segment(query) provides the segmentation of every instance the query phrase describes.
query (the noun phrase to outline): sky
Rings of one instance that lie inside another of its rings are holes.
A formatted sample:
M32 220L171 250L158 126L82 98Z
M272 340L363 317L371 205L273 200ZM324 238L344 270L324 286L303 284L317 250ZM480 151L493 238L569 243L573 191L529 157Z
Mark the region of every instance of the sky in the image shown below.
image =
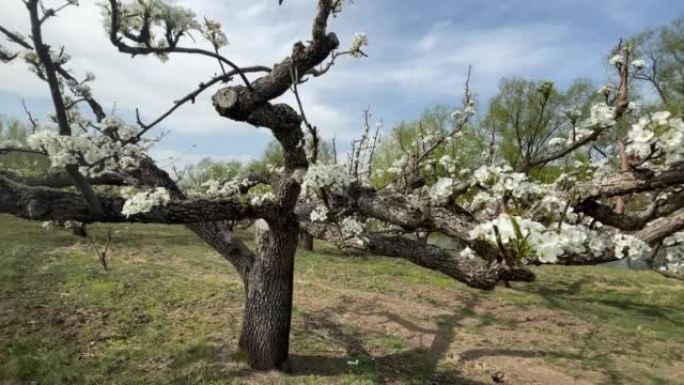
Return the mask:
M610 75L605 58L621 37L628 37L648 27L663 25L684 14L684 0L353 0L336 18L331 18L328 30L337 33L343 47L348 46L355 32L366 32L370 42L364 59L341 58L327 75L307 81L299 89L307 116L327 140L336 137L341 149L360 133L362 110L370 106L374 120L383 120L387 131L397 123L416 119L426 107L438 104L454 106L460 102L468 64L473 66L471 85L478 97L480 111L485 110L487 101L496 91L500 78L513 76L554 81L561 88L567 87L575 77L589 78L600 86ZM86 70L94 72L97 78L93 85L94 96L113 114L134 123L134 111L138 107L144 121L152 121L180 98L221 70L213 60L180 54L172 55L166 64L152 57L132 57L117 52L106 37L97 1L80 0L80 7L70 7L46 23L44 29L45 41L54 47L62 46L73 57L68 66L82 78ZM221 53L241 66L273 65L288 55L294 42L309 38L316 0L285 0L279 7L276 0L177 0L170 2L192 8L198 16L220 21L230 43ZM184 106L164 122L154 134L165 133L164 139L153 148L152 153L162 166L183 166L209 156L218 160L246 160L258 157L271 139L269 131L221 118L211 107L211 89L197 99L195 104ZM27 119L21 103L23 99L32 113L44 122L51 105L47 86L30 73L23 62L17 60L9 64L0 64L0 115ZM21 0L0 0L0 25L28 36L28 16ZM285 102L295 102L289 93L280 99ZM14 49L12 45L0 39L3 47ZM47 4L62 4L57 0L45 0ZM199 45L187 40L185 45Z

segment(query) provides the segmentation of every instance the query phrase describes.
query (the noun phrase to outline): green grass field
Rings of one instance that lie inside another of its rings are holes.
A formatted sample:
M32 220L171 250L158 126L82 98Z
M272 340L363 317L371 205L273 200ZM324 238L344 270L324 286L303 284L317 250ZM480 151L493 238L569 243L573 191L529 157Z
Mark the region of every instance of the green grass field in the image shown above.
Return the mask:
M511 384L684 384L684 283L666 279L652 272L636 272L594 267L537 267L538 282L484 292L473 290L442 275L396 260L374 257L344 255L321 244L316 247L326 255L302 252L297 255L295 305L291 342L291 359L287 373L256 373L249 370L235 350L241 324L242 285L230 266L186 229L177 226L115 225L110 271L104 271L89 243L63 230L43 230L39 224L0 215L0 384L462 384L492 384L491 375L500 370ZM106 226L91 226L92 233L102 242Z

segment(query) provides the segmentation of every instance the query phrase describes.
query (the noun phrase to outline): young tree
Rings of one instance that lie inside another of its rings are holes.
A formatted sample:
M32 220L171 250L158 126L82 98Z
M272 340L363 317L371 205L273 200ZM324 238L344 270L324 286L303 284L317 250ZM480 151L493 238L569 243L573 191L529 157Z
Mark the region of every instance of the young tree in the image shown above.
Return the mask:
M655 92L660 102L659 107L671 110L675 112L681 112L684 101L684 17L679 17L669 24L656 29L650 28L629 39L628 43L633 46L636 52L641 58L635 62L632 78L644 84L648 90Z
M30 40L3 28L1 32L23 52L4 52L4 61L21 56L47 85L54 105L57 128L42 130L28 138L28 148L10 141L0 144L4 152L25 151L49 157L54 170L43 176L18 180L0 175L0 212L35 220L76 220L87 223L102 222L184 223L234 266L245 286L245 311L239 344L254 369L265 370L279 367L287 360L292 301L294 256L301 231L341 247L364 250L373 254L401 258L443 273L470 286L490 291L500 282L534 280L526 264L594 264L631 256L645 259L671 276L683 268L682 232L684 225L683 122L664 111L637 119L628 100L629 65L615 64L620 80L616 96L593 106L577 131L560 146L530 156L522 170L541 167L569 156L615 130L617 120L632 120L635 124L625 143L634 161L623 173L593 163L575 167L553 183L539 184L522 172L495 164L495 145L481 159L486 165L472 171L444 158L442 177L423 176L425 163L447 146L459 147L459 137L476 111L467 83L463 107L451 114L449 125L425 129L402 161L383 171L391 178L381 186L371 185L373 158L376 147L367 116L363 134L346 165L317 163L317 130L306 118L296 87L326 73L340 55L364 56L365 35L355 35L350 49L339 52L337 35L327 31L327 18L342 11L342 0L319 0L310 38L294 44L291 54L273 66L240 67L219 53L226 40L217 21L198 22L191 11L155 0L128 2L110 0L105 4L106 26L112 44L121 52L133 55L156 55L163 59L179 54L199 55L220 64L221 74L201 83L154 122L131 125L105 114L88 87L94 76L80 80L64 67L68 57L43 41L42 26L75 1L58 8L41 7L38 0L25 0L30 22ZM144 135L178 108L218 84L224 86L213 93L213 104L219 116L269 129L282 148L283 166L245 172L228 181L212 179L196 190L184 190L145 154L153 141ZM616 213L604 200L627 194L653 194L651 206L643 212ZM456 254L404 235L418 231L443 233L462 247ZM224 221L255 220L255 250L250 249L229 230ZM213 49L183 46L189 31L201 32ZM290 90L297 96L297 108L272 101ZM119 195L103 194L98 186L125 186ZM88 105L94 120L87 119L79 113L80 105ZM630 51L623 49L621 63L630 63Z
M558 90L552 81L534 81L515 78L503 78L499 86L499 91L491 100L482 125L482 131L491 130L503 161L515 169L524 170L533 159L538 157L549 148L549 140L555 137L571 137L578 119L589 112L592 102L598 102L599 98L591 84L584 80L577 80L564 92Z

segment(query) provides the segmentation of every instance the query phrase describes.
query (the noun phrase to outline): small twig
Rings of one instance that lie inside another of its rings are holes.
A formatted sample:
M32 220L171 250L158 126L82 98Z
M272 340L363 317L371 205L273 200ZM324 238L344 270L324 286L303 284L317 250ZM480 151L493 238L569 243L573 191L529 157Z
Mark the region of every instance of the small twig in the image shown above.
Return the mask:
M107 254L110 248L112 241L112 228L109 224L107 234L107 238L104 249L101 251L97 246L96 239L94 235L91 242L100 262L105 270L108 271L109 269L107 258Z
M297 86L298 82L298 69L294 67L290 72L291 76L291 81L292 85L291 90L295 96L302 119L308 131L312 137L311 142L312 140L311 147L312 151L311 156L311 163L315 164L317 161L319 148L319 139L317 131L317 127L312 125L308 120L306 116L300 96L298 90Z
M173 106L151 123L147 124L143 123L140 118L139 111L136 109L137 124L143 129L135 137L131 139L131 142L136 142L148 131L160 123L185 103L190 102L194 103L196 98L203 92L217 83L230 81L232 77L238 72L234 71L231 71L223 76L218 76L205 83L203 82L199 84L197 88L182 98L174 102ZM259 66L241 68L241 73L258 72L270 72L269 67Z
M24 110L28 116L28 118L32 126L32 133L35 133L38 126L38 124L36 120L33 117L30 111L29 111L25 102L26 101L22 99L22 105L24 109Z

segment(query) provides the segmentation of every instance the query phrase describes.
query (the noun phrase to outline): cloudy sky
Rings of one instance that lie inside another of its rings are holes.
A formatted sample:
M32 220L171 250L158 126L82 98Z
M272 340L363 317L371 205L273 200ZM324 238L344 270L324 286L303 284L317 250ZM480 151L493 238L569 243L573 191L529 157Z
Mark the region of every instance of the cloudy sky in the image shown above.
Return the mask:
M684 2L676 0L356 0L341 15L331 20L329 29L337 33L345 46L356 32L366 32L369 37L368 58L362 60L342 59L328 75L309 81L300 88L307 115L322 131L325 137L337 136L339 142L349 142L359 131L362 109L370 105L375 118L383 119L387 128L400 121L415 119L425 107L436 104L455 105L459 99L467 66L473 64L472 84L482 103L495 93L500 77L513 76L553 80L563 88L577 77L587 77L600 84L609 75L602 59L621 37L627 37L649 26L658 26L684 14ZM88 69L97 75L94 90L96 97L119 116L130 119L135 108L139 108L144 120L151 120L219 69L208 59L175 55L165 64L153 58L123 56L110 45L102 27L97 1L81 0L81 7L68 9L47 24L45 32L47 42L54 46L63 45L73 58L69 67L81 74ZM279 7L276 0L180 0L173 2L192 8L199 15L221 21L231 44L221 52L241 66L277 63L288 54L293 42L309 37L316 0L287 0ZM212 110L209 91L193 105L187 105L165 122L162 129L169 134L154 150L154 155L165 163L188 164L208 155L217 159L248 159L259 155L270 138L268 132L221 118ZM25 100L34 114L44 116L50 105L46 86L28 72L25 64L0 64L0 115L25 118L20 100ZM28 36L26 11L21 0L0 0L0 25Z

